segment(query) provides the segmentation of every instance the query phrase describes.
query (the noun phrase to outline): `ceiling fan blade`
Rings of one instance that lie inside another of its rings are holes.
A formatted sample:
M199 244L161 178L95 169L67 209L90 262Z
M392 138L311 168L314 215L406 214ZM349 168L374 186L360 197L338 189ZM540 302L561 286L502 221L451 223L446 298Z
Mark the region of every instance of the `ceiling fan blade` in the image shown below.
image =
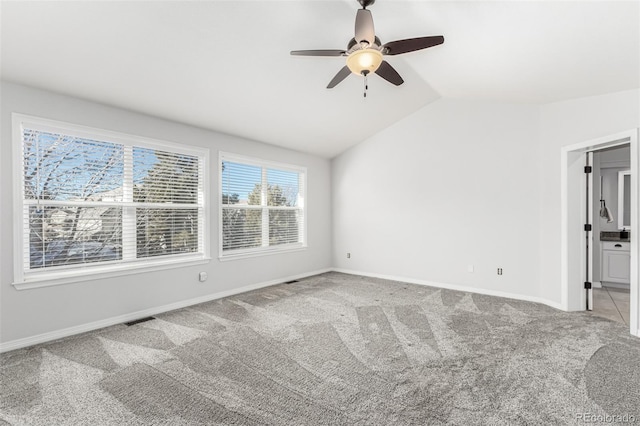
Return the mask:
M370 45L374 43L375 39L375 35L374 26L372 15L370 11L365 9L359 9L357 12L355 24L355 40L359 43L363 41L367 41Z
M389 42L383 45L384 50L382 51L387 55L396 55L411 52L435 46L444 43L444 36L428 36L426 37L422 37L400 40Z
M381 77L394 85L399 86L405 82L395 69L386 61L382 61L379 67L375 72L377 74Z
M344 66L334 77L329 83L327 87L329 89L333 88L334 87L342 81L352 73L350 69L346 66Z
M337 49L322 49L320 50L295 50L290 52L291 55L298 56L342 56L346 54L346 51Z

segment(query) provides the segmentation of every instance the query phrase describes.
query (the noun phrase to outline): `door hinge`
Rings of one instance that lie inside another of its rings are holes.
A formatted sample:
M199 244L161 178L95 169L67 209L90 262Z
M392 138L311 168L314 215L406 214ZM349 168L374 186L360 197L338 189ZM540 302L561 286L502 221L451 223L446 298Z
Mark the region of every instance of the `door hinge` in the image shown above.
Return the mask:
M584 282L584 288L587 289L591 289L592 287L592 283L590 282Z
M590 224L585 224L584 226L584 230L587 231L592 231L592 225Z
M591 173L592 173L592 166L585 166L584 169L584 173L588 174Z

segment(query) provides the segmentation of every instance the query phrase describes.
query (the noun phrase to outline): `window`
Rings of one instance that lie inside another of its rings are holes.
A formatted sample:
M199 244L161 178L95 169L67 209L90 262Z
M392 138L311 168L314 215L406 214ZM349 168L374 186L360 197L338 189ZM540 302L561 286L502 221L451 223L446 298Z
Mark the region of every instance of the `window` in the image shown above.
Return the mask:
M220 197L221 213L220 258L244 255L263 254L306 247L305 209L304 203L306 180L306 168L275 163L228 154L221 153L220 158L221 184Z
M16 241L20 260L16 261L16 284L73 277L83 277L90 273L100 273L142 267L177 264L206 258L205 182L206 150L14 114L14 133L16 141L16 168L20 174L16 188Z

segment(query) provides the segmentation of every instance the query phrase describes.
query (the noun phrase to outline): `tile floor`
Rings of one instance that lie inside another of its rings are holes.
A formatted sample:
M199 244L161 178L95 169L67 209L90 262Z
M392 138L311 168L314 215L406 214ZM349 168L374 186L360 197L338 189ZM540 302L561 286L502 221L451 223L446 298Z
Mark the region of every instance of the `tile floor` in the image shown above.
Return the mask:
M625 324L629 326L630 310L630 290L607 287L593 288L593 309L592 314Z

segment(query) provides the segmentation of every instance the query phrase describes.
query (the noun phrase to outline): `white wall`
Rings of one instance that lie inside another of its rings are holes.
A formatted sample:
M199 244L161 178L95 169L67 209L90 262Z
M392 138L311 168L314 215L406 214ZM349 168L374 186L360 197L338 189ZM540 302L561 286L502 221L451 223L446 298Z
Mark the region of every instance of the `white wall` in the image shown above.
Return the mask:
M539 116L536 106L503 104L440 99L334 159L332 169L334 265L340 269L464 287L493 293L516 294L535 299L539 296L539 228L540 202L539 179L541 171L538 146ZM497 276L497 267L502 267L505 275ZM468 265L474 265L474 273L468 272Z
M498 104L440 99L337 157L332 161L333 205L333 265L337 268L374 275L399 277L411 280L461 286L487 293L501 292L529 299L538 299L555 306L561 306L560 269L560 147L640 127L640 89L537 106ZM504 268L504 276L496 276L496 267ZM475 273L466 272L469 264L475 265Z
M540 275L541 297L556 302L561 301L561 291L559 282L561 258L560 249L561 224L560 215L560 171L561 167L560 156L561 147L583 142L640 127L640 90L630 90L605 95L583 98L550 104L541 107L540 120L540 136L541 158L544 172L540 174L541 201L544 207L541 211L539 228L541 239Z
M0 343L6 343L148 309L217 293L229 291L245 286L314 272L331 267L331 232L330 164L328 160L260 143L51 93L3 82L1 87L2 99L0 115L1 130L0 159L0 301ZM12 192L13 174L11 160L11 112L16 112L93 127L209 148L211 152L211 183L212 195L211 227L212 259L209 264L58 286L18 291L12 286L13 226ZM218 187L217 159L219 150L304 166L308 169L308 249L304 251L221 262L217 258L218 224L217 195L215 191ZM208 271L209 279L204 284L198 281L198 271Z

